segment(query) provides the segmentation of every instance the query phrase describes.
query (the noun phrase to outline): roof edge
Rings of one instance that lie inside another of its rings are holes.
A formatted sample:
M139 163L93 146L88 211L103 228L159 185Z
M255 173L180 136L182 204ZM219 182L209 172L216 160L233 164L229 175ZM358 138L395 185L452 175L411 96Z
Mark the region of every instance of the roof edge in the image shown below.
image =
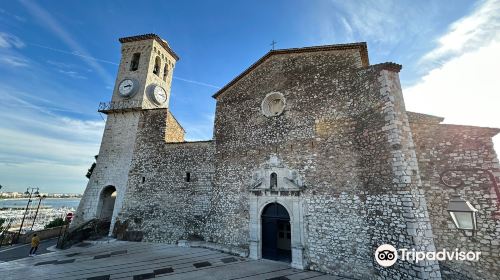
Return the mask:
M383 63L372 65L369 67L373 67L382 70L387 70L392 72L399 73L401 70L403 65L392 62L385 62Z
M431 123L438 124L442 122L445 118L443 117L427 114L410 111L407 111L407 115L410 123Z
M172 110L168 110L168 113L174 120L179 126L182 130L184 132L186 132L181 123L179 122L171 111Z
M277 50L271 50L254 63L249 67L220 89L212 96L215 100L221 94L262 63L268 58L273 55L278 54L300 53L311 52L323 51L336 50L347 50L358 49L360 52L362 64L363 67L369 67L369 62L368 51L366 42L358 42L355 43L327 45L298 48L281 49Z
M456 128L466 128L470 129L481 130L490 132L490 136L492 137L500 133L500 128L485 127L479 126L467 125L453 124L449 124L445 123L445 124L442 123L438 125L441 127Z
M153 39L157 41L167 52L173 56L176 61L180 59L178 55L170 48L170 46L157 35L153 33L147 33L149 34L145 34L133 36L119 38L119 42L123 44L124 43L132 42L137 41Z

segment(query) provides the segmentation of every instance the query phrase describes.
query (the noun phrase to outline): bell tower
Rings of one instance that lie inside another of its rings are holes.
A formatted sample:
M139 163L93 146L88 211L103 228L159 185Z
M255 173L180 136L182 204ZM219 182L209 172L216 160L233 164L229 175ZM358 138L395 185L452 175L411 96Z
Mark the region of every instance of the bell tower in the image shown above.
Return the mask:
M121 211L134 151L138 140L139 124L141 118L160 113L164 119L163 128L158 129L160 133L164 133L164 141L182 142L184 138L184 131L169 111L169 101L173 70L176 62L179 58L169 46L167 42L154 34L138 35L119 39L121 46L121 59L111 101L99 103L98 111L107 115L105 127L95 167L90 177L86 188L71 226L75 227L90 220L97 219L101 221L109 222L111 234L117 216Z
M105 113L143 109L168 108L169 104L171 84L173 71L176 62L179 58L165 40L154 34L146 34L142 35L120 38L122 56L120 62L116 81L112 96L111 102L100 104L99 111Z

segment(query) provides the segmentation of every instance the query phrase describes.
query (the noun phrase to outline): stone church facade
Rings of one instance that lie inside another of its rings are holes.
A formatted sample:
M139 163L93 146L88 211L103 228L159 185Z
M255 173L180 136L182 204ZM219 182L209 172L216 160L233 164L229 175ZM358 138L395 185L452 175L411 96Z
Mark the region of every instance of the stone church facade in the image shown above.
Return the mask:
M458 172L454 174L465 181L459 193L478 209L478 228L473 237L467 236L455 227L446 210L450 197L456 190L441 184L440 175L447 170L463 166L489 170L498 182L500 167L491 141L500 129L442 124L442 118L406 111L399 79L400 65L393 63L370 65L366 43L359 43L279 50L272 50L215 94L216 108L213 140L191 142L184 140L184 130L169 110L169 99L173 68L178 58L166 41L153 34L121 38L122 56L111 102L101 104L100 110L108 116L97 163L77 212L73 227L95 218L112 220L110 233L120 239L208 247L256 259L267 258L289 262L292 267L315 270L358 279L494 279L500 275L500 231L498 195L485 173ZM380 244L391 244L396 247L430 251L456 248L483 252L478 262L426 261L415 263L400 260L393 266L385 268L374 262L374 252Z

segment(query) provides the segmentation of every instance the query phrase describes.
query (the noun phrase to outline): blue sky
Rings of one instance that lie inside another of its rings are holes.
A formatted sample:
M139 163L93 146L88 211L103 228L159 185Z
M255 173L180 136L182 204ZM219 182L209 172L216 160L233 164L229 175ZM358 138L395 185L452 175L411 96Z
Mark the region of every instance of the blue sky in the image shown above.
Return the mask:
M446 117L444 122L494 127L500 127L498 63L500 59L500 1L401 1L326 1L133 1L23 1L2 1L0 8L0 182L5 191L21 191L28 186L38 186L45 192L82 193L86 185L85 174L99 148L105 117L96 113L98 102L110 100L120 55L118 38L145 33L156 33L166 40L181 58L175 68L170 108L187 131L188 140L211 139L215 103L211 95L267 52L273 39L277 42L276 49L364 41L368 43L371 64L389 61L403 64L401 78L407 109ZM500 141L497 135L494 142L499 151Z

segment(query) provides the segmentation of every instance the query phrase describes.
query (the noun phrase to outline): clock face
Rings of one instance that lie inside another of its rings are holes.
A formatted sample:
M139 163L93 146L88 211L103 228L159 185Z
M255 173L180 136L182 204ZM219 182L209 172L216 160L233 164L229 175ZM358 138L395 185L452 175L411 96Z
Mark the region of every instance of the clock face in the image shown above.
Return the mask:
M164 104L167 100L167 96L165 91L162 87L158 86L155 86L153 90L153 92L152 96L154 100L154 102L160 105Z
M135 92L136 87L136 83L133 80L129 79L124 79L119 85L119 89L118 87L119 92L122 97L132 97Z

